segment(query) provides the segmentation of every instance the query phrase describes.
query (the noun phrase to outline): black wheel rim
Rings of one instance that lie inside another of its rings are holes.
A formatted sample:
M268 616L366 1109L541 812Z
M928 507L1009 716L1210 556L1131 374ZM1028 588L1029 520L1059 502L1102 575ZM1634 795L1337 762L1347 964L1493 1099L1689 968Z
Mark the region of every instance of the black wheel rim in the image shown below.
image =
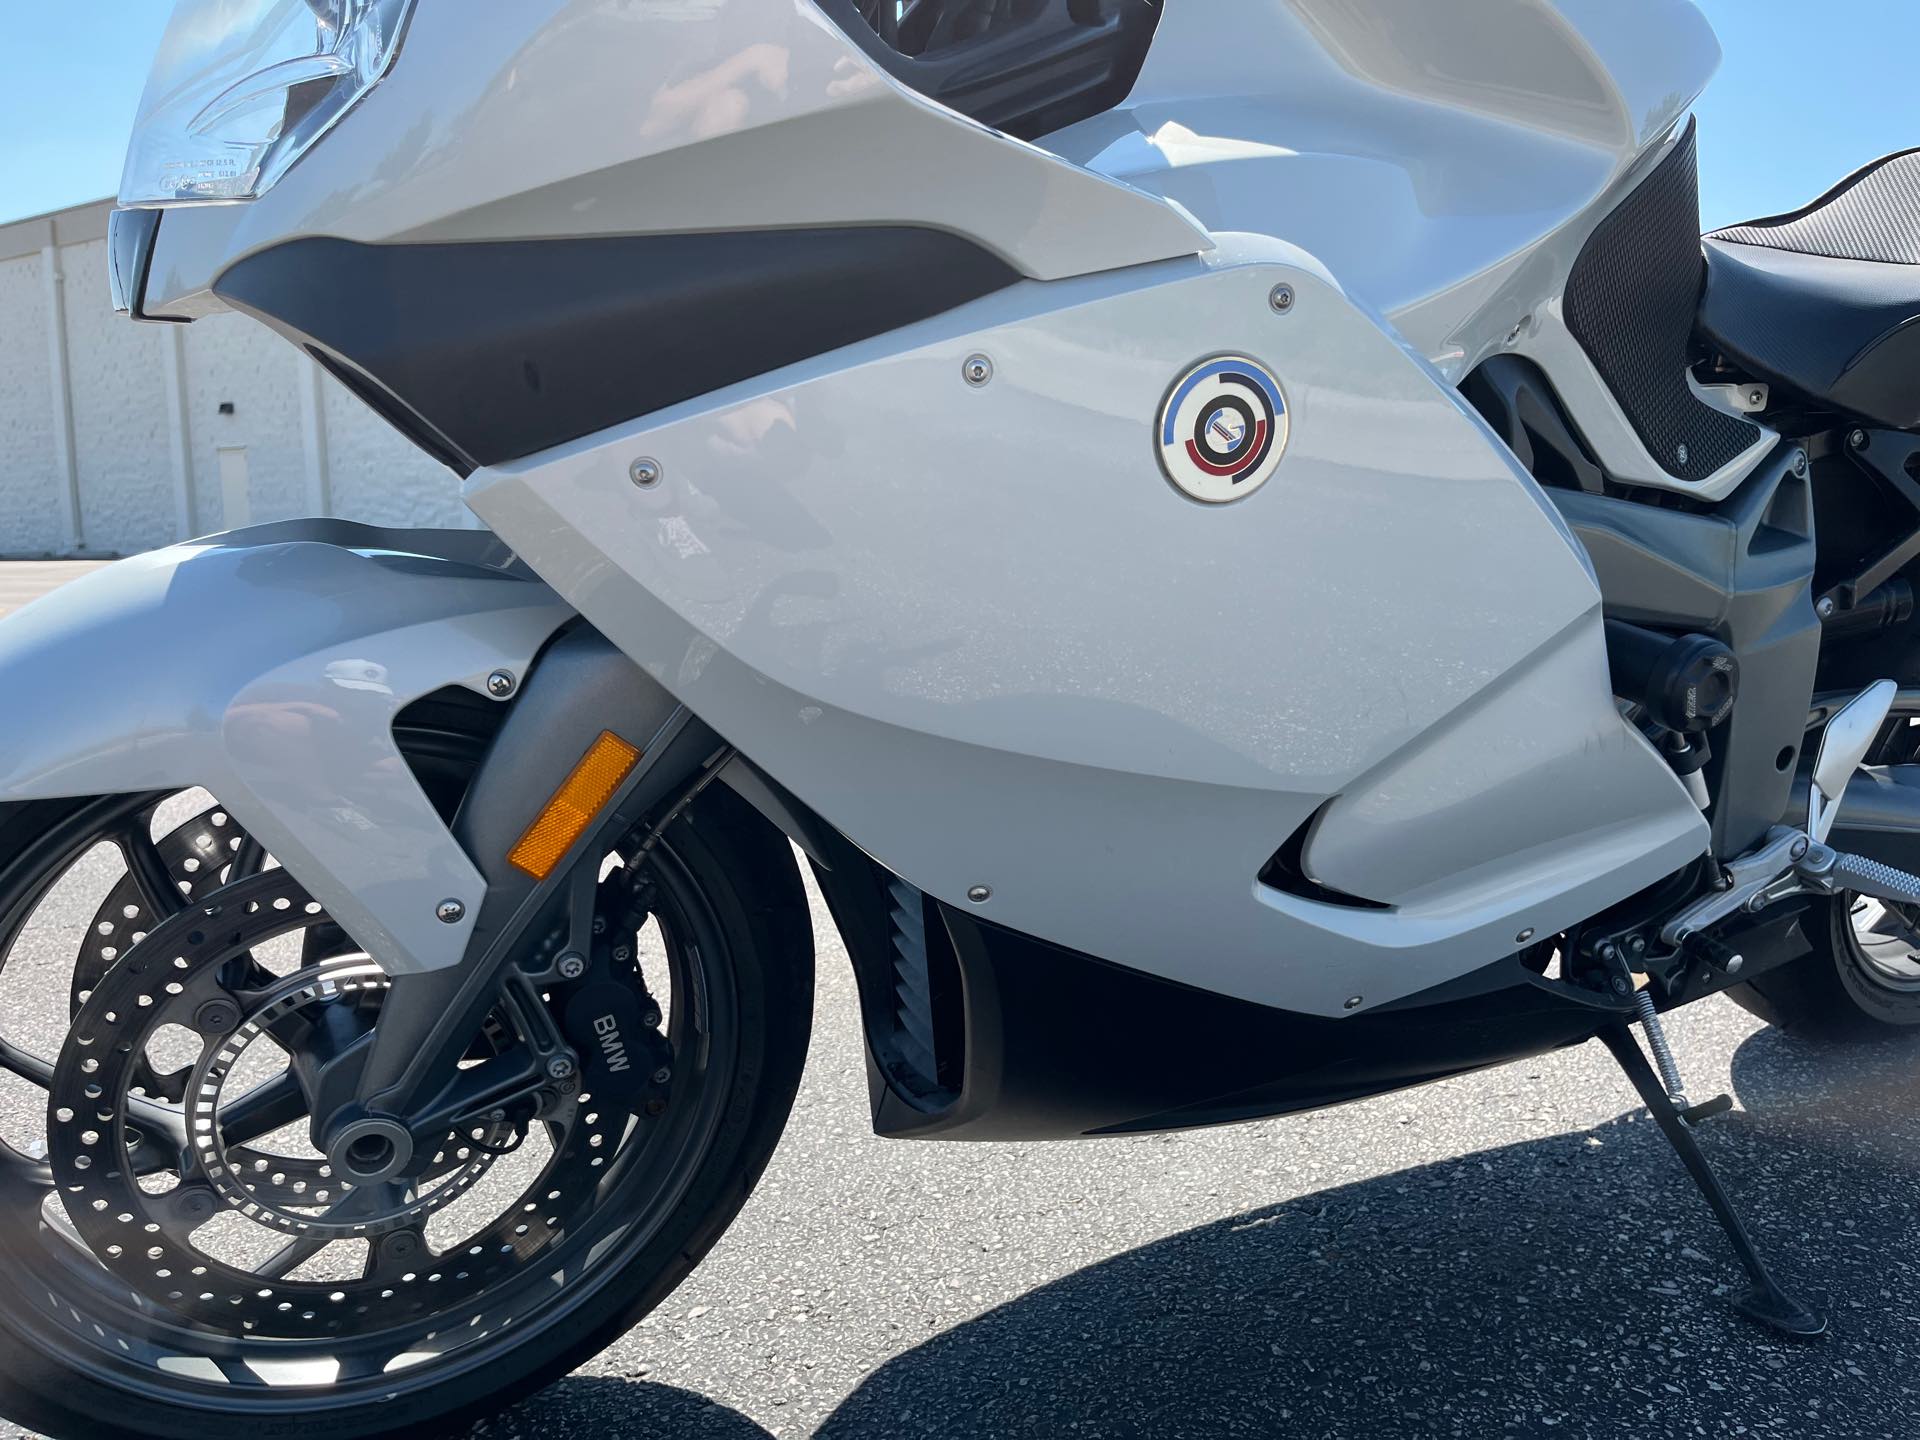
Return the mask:
M551 1157L487 1228L491 1255L475 1254L471 1241L387 1262L369 1239L363 1283L316 1291L299 1273L305 1261L283 1265L275 1277L244 1271L221 1274L204 1253L194 1253L191 1232L127 1200L128 1191L63 1194L49 1206L50 1189L111 1170L108 1111L82 1112L72 1047L52 1078L18 1042L0 1046L0 1065L37 1082L51 1081L48 1160L0 1149L0 1225L7 1235L0 1324L49 1359L146 1399L232 1414L238 1408L266 1415L375 1403L498 1365L507 1350L542 1350L535 1337L549 1333L556 1343L583 1338L576 1320L588 1306L603 1310L605 1282L658 1236L710 1152L727 1110L738 1052L737 998L727 960L726 932L667 837L635 865L651 885L655 962L663 970L671 1001L662 1030L672 1054L673 1099L658 1116L616 1116L582 1096L577 1144L596 1152L586 1198L549 1180L567 1140L550 1136ZM79 806L31 861L0 875L0 974L26 922L58 879L100 841L124 835L160 797L137 796ZM236 863L219 885L186 886L182 896L198 906L286 904L279 936L327 923L285 872L239 875ZM354 958L302 951L283 988L304 974L378 988L377 970ZM122 1057L114 1102L132 1089L143 1046ZM99 1024L84 1001L77 1010L74 1037ZM130 973L146 932L113 965ZM146 957L156 977L172 974L156 950ZM272 1174L290 1214L292 1180ZM142 1103L171 1108L169 1085ZM152 1274L133 1284L129 1259L148 1266ZM115 1122L140 1132L143 1124L114 1109ZM102 907L131 904L118 885ZM161 1005L186 1000L147 986ZM258 1277L246 1292L236 1285L236 1273ZM220 1216L241 1213L229 1193Z

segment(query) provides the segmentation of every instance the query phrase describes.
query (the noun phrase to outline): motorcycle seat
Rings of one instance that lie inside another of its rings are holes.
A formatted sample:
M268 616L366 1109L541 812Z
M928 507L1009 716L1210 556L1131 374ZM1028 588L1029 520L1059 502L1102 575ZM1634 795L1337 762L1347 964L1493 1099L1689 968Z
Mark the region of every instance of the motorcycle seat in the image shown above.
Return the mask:
M1706 237L1707 282L1698 323L1700 336L1732 361L1797 400L1895 429L1920 428L1920 149L1876 161L1803 210L1719 230Z

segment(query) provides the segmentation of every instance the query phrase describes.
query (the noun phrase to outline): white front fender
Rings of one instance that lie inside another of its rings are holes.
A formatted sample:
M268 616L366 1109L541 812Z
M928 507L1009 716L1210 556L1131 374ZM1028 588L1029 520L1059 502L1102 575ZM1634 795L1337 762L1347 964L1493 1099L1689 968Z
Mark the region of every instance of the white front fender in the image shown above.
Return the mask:
M0 801L205 787L392 974L457 964L464 952L486 883L424 794L394 741L394 716L415 699L452 685L488 694L488 676L501 669L522 680L539 649L574 612L491 536L471 531L391 531L333 521L295 521L238 531L131 558L85 576L0 622ZM465 912L450 924L435 913L450 898Z

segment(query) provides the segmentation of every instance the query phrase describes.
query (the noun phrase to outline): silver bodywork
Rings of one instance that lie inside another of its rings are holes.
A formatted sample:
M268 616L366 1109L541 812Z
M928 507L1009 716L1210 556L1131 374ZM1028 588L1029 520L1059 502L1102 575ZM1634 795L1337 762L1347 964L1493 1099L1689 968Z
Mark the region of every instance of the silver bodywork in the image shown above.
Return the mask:
M1688 0L1180 0L1170 6L1134 92L1118 110L1031 145L997 134L903 88L804 0L607 5L601 0L423 0L393 72L265 196L247 205L174 210L159 229L146 300L149 315L205 314L215 278L244 256L305 234L391 244L889 223L956 231L1009 262L1025 281L955 311L472 477L470 503L547 581L719 732L894 872L956 906L985 886L993 921L1189 984L1316 1015L1352 1015L1447 981L1618 902L1703 853L1708 829L1682 784L1613 706L1595 581L1577 540L1452 384L1503 347L1545 365L1609 468L1647 484L1717 495L1737 485L1764 445L1700 487L1664 475L1555 318L1572 259L1599 219L1650 170L1719 57ZM410 696L524 660L567 612L555 595L518 579L292 547L317 582L239 601L165 597L171 574L245 587L261 569L245 552L217 547L150 561L0 631L0 666L39 701L11 714L6 796L208 783L383 960L445 964L463 938L431 906L473 880L387 748L354 748ZM1285 462L1257 495L1220 507L1185 500L1158 470L1153 423L1174 380L1216 355L1246 354L1280 376L1292 429ZM183 679L165 634L194 603L242 616L219 677ZM133 650L152 687L140 723L92 718L67 686ZM276 761L234 756L235 714L266 693L273 718L315 705L346 728L292 726ZM1268 856L1317 812L1303 855L1311 879L1389 908L1330 905L1258 883ZM391 857L344 843L368 819L411 840ZM351 689L328 664L382 665L386 689ZM378 579L379 603L327 587L349 575ZM61 658L56 641L72 625L95 647ZM986 384L962 375L971 355L992 361Z
M1607 683L1597 586L1555 511L1438 374L1302 252L1268 238L1222 236L1209 256L1069 282L1021 285L937 319L471 480L469 503L648 672L861 846L918 887L957 905L986 884L990 919L1065 945L1220 992L1323 1015L1349 1014L1443 982L1499 956L1525 928L1550 933L1662 877L1705 849L1705 821L1669 768L1615 711ZM1159 474L1152 430L1166 386L1208 350L1252 356L1286 379L1293 430L1281 473L1251 498L1223 508L1188 501ZM1306 900L1254 882L1282 840L1336 795L1306 848L1315 879L1394 906L1371 912ZM969 386L963 364L977 350L993 357L992 383ZM637 489L628 472L638 457L656 459L664 478ZM1281 283L1297 297L1285 316L1269 303Z
M505 549L486 535L463 531L393 532L319 520L267 526L152 552L97 571L10 616L0 628L0 670L9 684L0 748L0 795L12 800L205 787L392 973L444 967L461 959L486 886L427 799L395 745L393 718L411 701L452 685L487 694L487 679L500 669L519 677L570 611L545 585L509 567ZM451 924L435 914L441 900L457 900L465 913Z

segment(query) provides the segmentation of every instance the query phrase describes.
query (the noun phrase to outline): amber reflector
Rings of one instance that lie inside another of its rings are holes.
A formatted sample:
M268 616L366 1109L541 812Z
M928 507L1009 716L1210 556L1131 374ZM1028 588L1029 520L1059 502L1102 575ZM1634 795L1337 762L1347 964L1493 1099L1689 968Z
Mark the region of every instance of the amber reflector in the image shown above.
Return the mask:
M509 853L509 863L538 879L545 880L634 768L642 752L610 731L602 732Z

